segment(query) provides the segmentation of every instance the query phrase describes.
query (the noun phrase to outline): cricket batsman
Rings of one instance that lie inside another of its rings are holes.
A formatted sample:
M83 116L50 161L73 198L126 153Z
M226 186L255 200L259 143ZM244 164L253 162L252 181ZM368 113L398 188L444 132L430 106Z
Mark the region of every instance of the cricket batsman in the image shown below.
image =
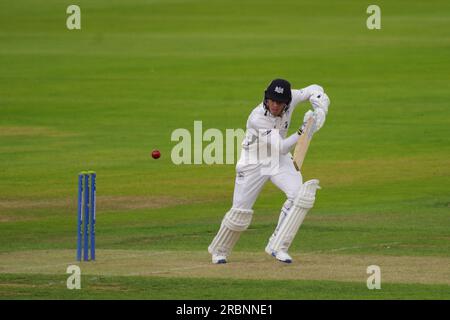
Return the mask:
M295 145L302 134L305 124L310 117L314 117L316 123L314 132L320 129L324 124L330 102L328 97L320 85L311 85L301 89L291 89L291 85L286 79L274 79L265 90L263 101L251 113L246 123L247 132L242 144L241 155L236 167L236 176L232 207L224 216L219 231L207 249L212 256L212 262L216 264L226 263L229 256L241 233L249 227L253 214L252 208L265 183L269 180L286 194L286 200L281 209L278 223L265 248L266 253L285 263L291 263L292 259L288 251L308 210L312 208L314 204L316 191L319 187L319 181L315 179L303 183L302 175L294 166L290 152L291 148ZM303 122L298 131L286 138L292 114L298 103L309 101L313 108L305 113ZM271 169L266 169L269 162Z

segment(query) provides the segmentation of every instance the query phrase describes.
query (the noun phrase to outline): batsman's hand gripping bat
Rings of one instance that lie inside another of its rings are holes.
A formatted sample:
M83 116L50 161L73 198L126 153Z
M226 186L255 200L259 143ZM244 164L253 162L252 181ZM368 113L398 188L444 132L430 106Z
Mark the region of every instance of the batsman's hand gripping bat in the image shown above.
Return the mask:
M316 120L314 116L311 116L307 121L303 130L303 132L296 144L294 151L293 158L294 165L298 171L300 171L308 149L311 140L316 128Z

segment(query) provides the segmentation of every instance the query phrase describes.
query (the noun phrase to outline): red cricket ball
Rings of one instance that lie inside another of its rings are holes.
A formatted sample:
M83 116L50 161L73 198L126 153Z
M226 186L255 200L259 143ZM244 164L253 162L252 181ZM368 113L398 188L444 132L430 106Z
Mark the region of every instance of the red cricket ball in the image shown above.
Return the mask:
M156 159L160 158L161 154L159 150L153 150L151 155L152 155L153 158Z

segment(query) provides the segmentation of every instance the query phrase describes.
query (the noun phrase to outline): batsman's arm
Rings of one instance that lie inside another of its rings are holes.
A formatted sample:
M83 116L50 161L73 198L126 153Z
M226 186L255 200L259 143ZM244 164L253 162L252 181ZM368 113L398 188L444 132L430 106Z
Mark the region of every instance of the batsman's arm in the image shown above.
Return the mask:
M283 154L287 154L297 142L301 134L301 129L298 130L298 131L287 138L282 140L280 151Z
M292 92L292 99L291 106L295 107L298 104L302 102L308 101L313 94L317 92L324 92L324 89L320 85L314 84L301 89L293 89Z
M260 139L264 139L267 144L270 145L274 143L278 143L279 145L279 149L281 154L285 154L289 153L292 148L297 142L302 134L305 123L298 129L298 130L287 138L283 139L279 133L273 130L267 130L263 131L260 135ZM277 136L272 136L275 134Z

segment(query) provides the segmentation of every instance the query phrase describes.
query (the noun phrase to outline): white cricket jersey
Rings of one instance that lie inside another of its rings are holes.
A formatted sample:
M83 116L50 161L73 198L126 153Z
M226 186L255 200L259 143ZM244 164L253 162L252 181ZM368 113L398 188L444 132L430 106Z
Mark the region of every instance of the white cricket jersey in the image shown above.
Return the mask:
M293 112L296 106L300 103L308 100L313 93L319 91L323 92L323 88L317 85L313 85L300 89L295 89L291 90L292 96L292 100L287 109L281 116L273 116L269 111L265 109L263 103L260 103L251 113L247 121L246 128L247 129L245 139L243 140L240 158L236 166L236 171L241 171L250 170L258 167L271 156L270 152L262 152L261 148L268 149L267 139L270 137L272 145L275 142L279 143L286 138ZM277 149L279 153L281 151Z

